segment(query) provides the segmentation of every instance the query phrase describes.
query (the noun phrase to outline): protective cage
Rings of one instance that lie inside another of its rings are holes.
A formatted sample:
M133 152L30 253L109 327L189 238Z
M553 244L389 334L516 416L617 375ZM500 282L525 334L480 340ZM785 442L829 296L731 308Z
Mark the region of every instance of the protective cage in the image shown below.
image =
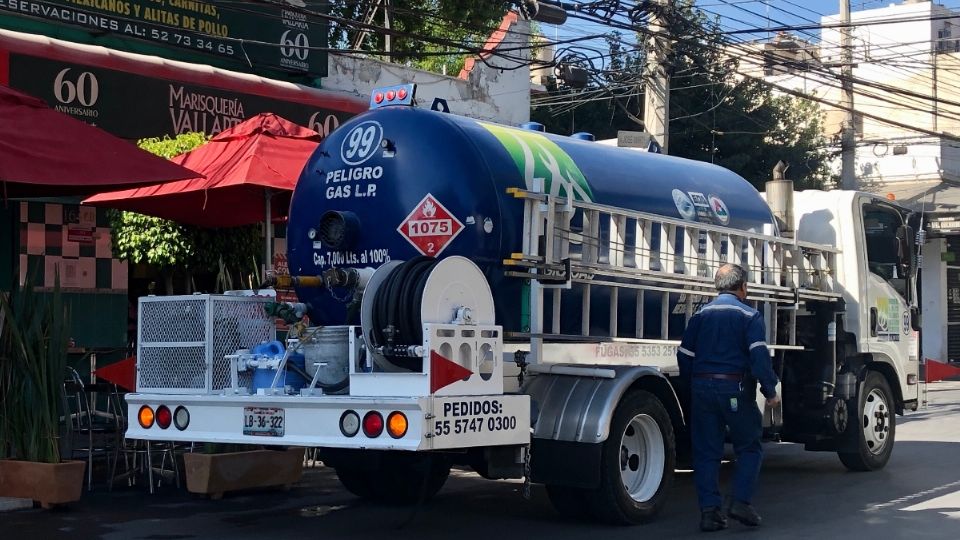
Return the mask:
M273 319L266 314L263 305L273 298L206 294L201 295L154 297L141 297L139 301L137 372L137 392L167 394L215 394L230 386L230 363L223 356L276 338L276 329ZM249 388L251 375L247 373L241 375L240 386Z

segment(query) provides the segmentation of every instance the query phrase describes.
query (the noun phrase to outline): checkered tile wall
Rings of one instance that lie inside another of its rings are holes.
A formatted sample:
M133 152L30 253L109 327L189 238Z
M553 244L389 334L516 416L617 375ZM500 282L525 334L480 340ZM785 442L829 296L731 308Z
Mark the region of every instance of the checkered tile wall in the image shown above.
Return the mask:
M113 258L111 250L111 233L104 210L67 204L20 202L20 230L19 275L21 285L26 280L28 273L35 272L34 283L44 287L53 287L58 268L63 289L121 292L125 293L128 287L128 263Z

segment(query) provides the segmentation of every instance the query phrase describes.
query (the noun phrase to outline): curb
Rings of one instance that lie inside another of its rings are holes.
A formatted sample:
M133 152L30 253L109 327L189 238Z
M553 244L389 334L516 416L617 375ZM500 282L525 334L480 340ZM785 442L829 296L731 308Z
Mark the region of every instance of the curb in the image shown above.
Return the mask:
M33 501L28 499L5 497L0 497L0 512L31 508L33 507Z

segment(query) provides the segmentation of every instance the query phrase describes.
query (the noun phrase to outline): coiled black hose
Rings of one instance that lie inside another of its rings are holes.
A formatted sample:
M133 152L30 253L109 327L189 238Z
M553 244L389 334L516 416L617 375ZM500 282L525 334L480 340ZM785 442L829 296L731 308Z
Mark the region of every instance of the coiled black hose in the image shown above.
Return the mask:
M423 343L422 322L420 314L422 298L427 280L438 261L431 257L419 256L402 263L391 272L378 289L375 296L372 317L371 343L375 346L394 345L398 346L419 345ZM385 354L392 363L402 368L419 372L422 368L422 359L418 357L398 356ZM387 329L392 327L392 335Z

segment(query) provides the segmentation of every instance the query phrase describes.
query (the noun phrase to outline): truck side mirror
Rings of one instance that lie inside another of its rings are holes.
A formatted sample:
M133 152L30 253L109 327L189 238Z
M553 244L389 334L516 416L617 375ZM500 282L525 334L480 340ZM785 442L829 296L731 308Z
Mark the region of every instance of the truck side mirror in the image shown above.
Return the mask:
M903 225L898 228L896 233L897 251L897 260L901 276L907 277L911 275L914 264L915 242L915 237L913 228L908 225Z
M912 306L910 309L910 322L912 330L917 331L921 331L922 321L922 316L920 310L918 306Z

